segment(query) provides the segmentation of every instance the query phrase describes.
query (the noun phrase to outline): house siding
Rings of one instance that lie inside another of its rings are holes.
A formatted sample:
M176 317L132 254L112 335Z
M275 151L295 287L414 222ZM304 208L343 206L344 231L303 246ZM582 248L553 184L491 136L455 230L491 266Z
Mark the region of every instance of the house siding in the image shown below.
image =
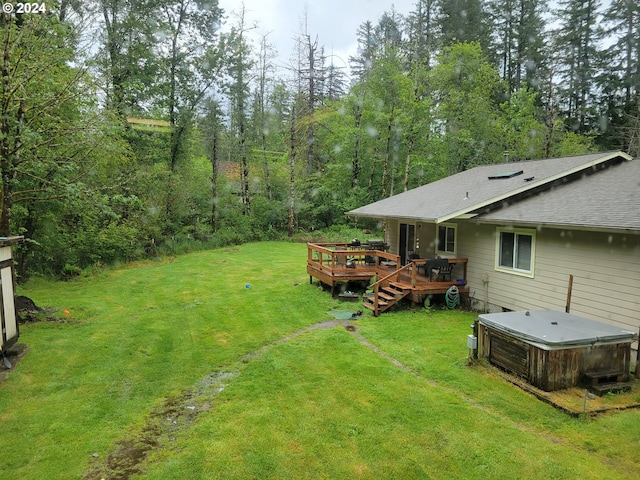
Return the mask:
M416 241L418 245L417 252L421 258L434 258L436 245L437 232L437 228L435 224L431 223L416 222L415 220L407 220L389 219L386 221L385 236L385 241L389 246L389 251L393 253L399 253L400 223L414 224L416 227Z
M458 256L469 258L468 269L468 282L473 307L489 311L539 309L565 310L569 275L574 275L571 303L571 313L635 330L640 327L640 235L632 234L607 233L543 228L536 231L534 278L497 271L495 267L495 248L496 230L498 226L474 224L471 220L459 223L458 240Z
M454 222L458 224L457 239L457 257L468 257L467 274L467 283L470 289L471 306L481 311L498 312L504 310L550 309L564 311L566 305L569 276L574 275L571 302L571 313L602 321L635 331L640 327L640 234L609 233L543 228L536 230L535 259L533 278L495 270L496 229L505 225L477 224L471 220ZM432 258L435 254L435 226L430 223L418 223L419 251L421 258ZM385 239L392 253L398 252L399 220L389 218L386 225ZM461 272L456 271L453 278L457 278Z
M399 246L399 221L395 219L390 219L386 221L385 234L385 241L389 246L389 251L395 253L399 251L398 244Z

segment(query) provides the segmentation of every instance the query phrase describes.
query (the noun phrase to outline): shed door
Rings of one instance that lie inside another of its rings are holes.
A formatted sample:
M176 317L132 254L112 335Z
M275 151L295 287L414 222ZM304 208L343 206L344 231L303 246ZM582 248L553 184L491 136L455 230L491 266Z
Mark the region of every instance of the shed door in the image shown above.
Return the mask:
M13 282L12 261L8 260L0 263L0 287L1 293L0 298L1 304L1 316L0 323L2 327L2 334L0 340L0 348L9 348L17 339L19 334L17 320L15 310Z

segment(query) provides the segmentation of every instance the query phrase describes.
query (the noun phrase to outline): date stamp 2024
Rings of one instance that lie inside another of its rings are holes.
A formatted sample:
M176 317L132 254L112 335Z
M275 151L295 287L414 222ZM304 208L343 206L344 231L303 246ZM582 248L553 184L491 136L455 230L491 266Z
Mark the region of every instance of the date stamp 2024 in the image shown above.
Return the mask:
M13 3L7 2L2 4L2 12L9 14L13 13L18 14L27 14L46 13L46 4L43 2L19 2Z

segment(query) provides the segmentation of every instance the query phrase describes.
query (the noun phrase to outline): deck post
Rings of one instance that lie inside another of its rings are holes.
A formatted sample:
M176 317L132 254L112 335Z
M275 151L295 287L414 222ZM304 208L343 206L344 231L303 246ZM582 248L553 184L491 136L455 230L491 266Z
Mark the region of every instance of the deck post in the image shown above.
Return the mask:
M379 297L378 298L379 289L379 285L376 281L376 283L374 286L374 307L373 311L374 317L378 317L379 313L379 305L378 301Z
M415 262L412 262L411 279L411 281L412 287L416 287L417 283L417 266Z

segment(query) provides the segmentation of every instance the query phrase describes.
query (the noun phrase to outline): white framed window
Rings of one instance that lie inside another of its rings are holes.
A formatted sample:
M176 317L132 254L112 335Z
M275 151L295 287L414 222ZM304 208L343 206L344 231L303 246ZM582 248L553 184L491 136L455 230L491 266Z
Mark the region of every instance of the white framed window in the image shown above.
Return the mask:
M535 245L535 230L529 229L519 229L497 228L496 255L496 270L533 277L534 273Z
M437 239L436 252L440 254L445 254L456 255L457 225L453 224L439 224L437 227Z

